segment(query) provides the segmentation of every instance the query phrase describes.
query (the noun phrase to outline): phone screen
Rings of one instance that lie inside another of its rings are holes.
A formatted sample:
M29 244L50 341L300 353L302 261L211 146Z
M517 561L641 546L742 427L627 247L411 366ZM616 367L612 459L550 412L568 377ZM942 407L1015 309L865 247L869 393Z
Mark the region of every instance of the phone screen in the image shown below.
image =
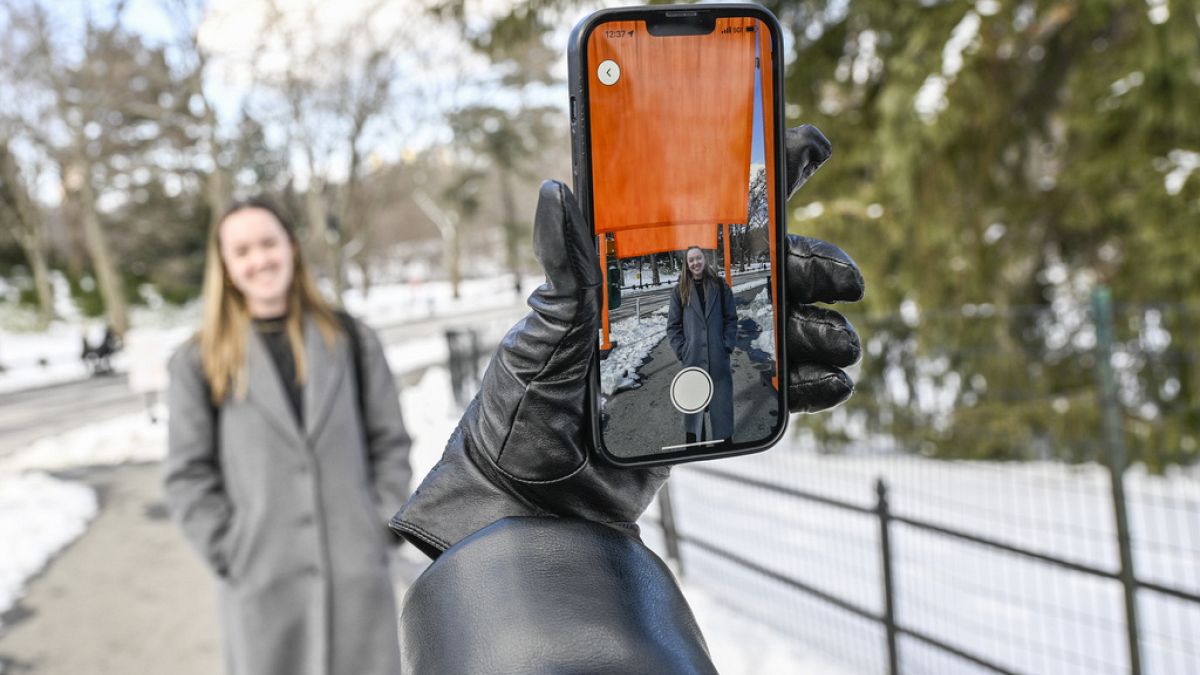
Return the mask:
M585 38L591 215L604 274L600 343L600 434L604 449L613 456L631 459L727 453L772 442L786 422L779 390L775 265L778 251L775 103L770 29L755 17L723 17L702 34L669 34L644 20L602 22Z

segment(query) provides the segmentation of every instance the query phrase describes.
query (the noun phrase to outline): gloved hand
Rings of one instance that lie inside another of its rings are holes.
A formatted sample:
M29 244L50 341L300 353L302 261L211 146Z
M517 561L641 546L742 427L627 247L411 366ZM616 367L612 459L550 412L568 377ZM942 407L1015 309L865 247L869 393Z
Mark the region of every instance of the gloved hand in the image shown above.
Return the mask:
M591 449L587 384L598 332L601 273L591 234L570 191L561 183L548 181L542 184L534 224L534 251L548 278L528 299L532 311L506 334L483 378L481 390L465 412L442 457L389 525L432 558L482 527L509 516L554 516L580 518L637 532L636 521L670 473L667 467L621 468L606 463ZM861 350L856 332L842 316L807 303L857 300L863 295L863 280L852 260L837 247L813 239L789 236L785 265L787 291L788 407L793 411L814 412L843 402L853 390L851 380L839 369L855 362ZM786 136L789 197L830 156L830 144L815 127L789 129Z

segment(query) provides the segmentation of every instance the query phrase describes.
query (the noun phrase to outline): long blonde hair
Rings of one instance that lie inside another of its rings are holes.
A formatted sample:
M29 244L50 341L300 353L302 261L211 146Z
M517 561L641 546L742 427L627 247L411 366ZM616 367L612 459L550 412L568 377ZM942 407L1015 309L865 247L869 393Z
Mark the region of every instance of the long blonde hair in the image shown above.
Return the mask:
M286 332L296 367L297 385L305 383L307 371L303 338L303 322L306 315L314 318L327 345L332 345L338 334L337 319L329 305L321 296L304 262L297 239L290 224L275 205L261 197L233 203L211 227L206 247L206 258L202 291L202 323L197 335L200 348L202 370L209 387L213 406L219 406L230 393L230 387L237 398L244 399L247 390L246 339L251 320L244 295L232 284L220 253L219 235L222 224L233 214L246 209L260 209L269 212L282 226L293 247L293 277L287 300Z
M686 307L689 303L691 290L693 285L691 272L687 264L687 254L694 249L699 250L704 257L705 265L702 275L705 285L709 280L718 284L724 283L715 271L715 265L701 246L689 246L683 253L683 267L677 281L676 291L679 295L682 306Z

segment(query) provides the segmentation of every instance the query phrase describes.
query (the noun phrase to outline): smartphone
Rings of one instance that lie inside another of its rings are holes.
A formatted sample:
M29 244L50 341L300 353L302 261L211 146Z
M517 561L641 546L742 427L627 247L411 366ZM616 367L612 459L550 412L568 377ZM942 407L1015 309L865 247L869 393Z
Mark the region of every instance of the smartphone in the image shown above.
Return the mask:
M743 3L611 8L589 15L573 29L568 48L574 187L583 213L593 231L603 274L599 342L592 380L592 429L594 445L607 460L620 465L666 464L756 452L770 447L782 436L787 423L782 313L784 290L781 264L785 211L781 30L775 17L765 8Z

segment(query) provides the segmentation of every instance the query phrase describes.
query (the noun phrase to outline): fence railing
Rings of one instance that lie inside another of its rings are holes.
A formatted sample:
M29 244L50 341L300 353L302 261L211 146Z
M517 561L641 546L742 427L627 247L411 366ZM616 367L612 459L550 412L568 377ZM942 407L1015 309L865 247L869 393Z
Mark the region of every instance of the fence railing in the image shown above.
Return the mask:
M855 399L829 415L794 419L798 432L767 454L677 468L657 510L665 554L692 583L717 591L732 607L780 628L798 640L858 665L851 672L1133 673L1200 673L1200 472L1195 465L1200 425L1199 308L1177 305L1120 305L1101 287L1085 306L1064 309L972 307L862 322L866 354Z
M669 484L660 494L659 516L650 518L661 525L668 558L673 560L681 574L686 562L681 553L686 544L740 566L858 617L877 623L885 629L886 640L883 646L890 675L901 673L896 636L904 635L991 672L1012 674L1017 671L969 648L954 645L934 635L905 624L897 619L899 601L895 582L896 562L890 534L893 524L900 524L939 536L1015 555L1077 573L1120 583L1127 588L1127 595L1136 600L1138 590L1154 591L1200 608L1200 594L1184 589L1139 579L1120 570L1107 569L1066 559L970 532L893 513L889 505L889 492L886 481L878 479L875 486L875 504L873 508L787 486L702 466L688 465L684 471L806 502L814 503L857 514L876 517L879 523L878 554L880 562L883 612L876 611L762 564L752 553L732 550L680 527L671 501ZM1136 623L1131 623L1129 673L1141 672Z

